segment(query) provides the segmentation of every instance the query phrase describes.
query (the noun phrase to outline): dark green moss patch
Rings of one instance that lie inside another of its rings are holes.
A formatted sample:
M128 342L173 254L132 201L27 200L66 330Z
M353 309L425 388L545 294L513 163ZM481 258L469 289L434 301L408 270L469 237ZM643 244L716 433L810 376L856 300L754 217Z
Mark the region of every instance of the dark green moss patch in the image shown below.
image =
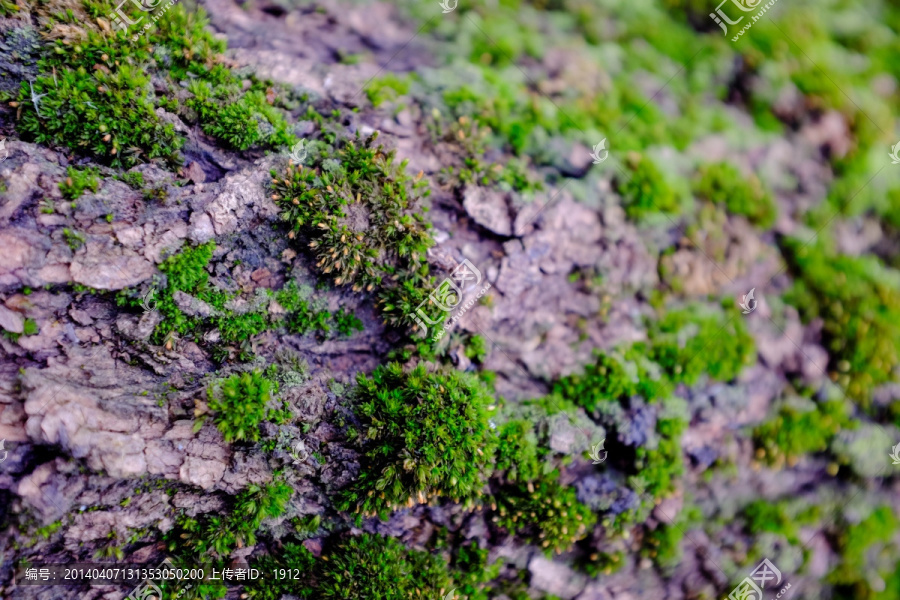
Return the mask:
M276 95L265 82L253 80L249 89L243 90L240 79L223 65L220 55L226 46L209 32L204 11L189 13L179 3L162 12L149 33L127 32L94 26L95 18L106 18L117 9L112 3L85 2L86 21L75 20L69 38L48 43L38 64L39 75L31 83L23 82L16 101L20 111L17 127L22 136L42 144L63 146L96 157L99 162L128 168L138 163L159 160L173 168L181 162L179 151L184 139L156 113L157 107L177 113L190 123L196 123L227 146L243 150L255 146L275 147L295 142L283 108L276 105ZM129 3L122 8L132 21L145 22L150 16ZM184 106L179 105L180 82L191 78L190 97ZM55 18L44 20L48 28L55 26ZM153 89L151 78L166 89Z
M75 200L83 194L85 190L89 189L93 192L98 191L99 181L98 177L99 171L94 168L90 168L79 170L72 167L67 167L67 178L59 184L59 188L63 196L70 200Z
M277 392L277 383L266 378L259 370L235 375L212 383L207 390L209 408L213 413L213 420L228 442L245 440L250 441L258 441L260 437L259 424L266 417L267 406L272 399L272 394Z
M694 185L694 193L698 196L717 204L722 204L733 214L746 216L749 221L765 229L773 226L776 215L776 207L771 194L766 191L757 177L745 178L737 168L728 163L716 163L701 167Z
M256 543L256 533L264 519L276 517L282 514L292 494L292 488L280 481L265 485L252 484L237 496L230 510L221 515L206 515L196 518L183 516L178 519L175 527L164 536L169 551L176 555L188 558L217 556L223 559L237 548Z
M873 387L891 380L900 360L900 273L885 267L876 258L847 256L830 251L821 244L807 246L795 239L784 239L781 248L795 278L794 285L785 296L786 300L797 308L805 322L819 317L823 322L823 341L831 356L830 370L834 379L855 399L867 407Z
M735 310L731 315L726 314L723 310L696 304L668 312L662 319L651 323L648 333L651 340L648 350L648 356L662 367L673 381L693 385L697 383L704 374L714 380L727 382L733 380L745 366L750 366L755 361L756 353L754 340L748 332L739 312Z
M541 547L548 554L571 549L574 543L591 531L596 521L596 516L589 508L578 501L574 488L560 485L557 471L528 482L511 486L506 486L493 496L491 521L505 530Z
M376 369L369 378L360 374L355 395L363 430L363 451L359 477L338 503L342 510L354 509L360 513L386 515L389 510L424 502L437 497L453 498L455 502L469 503L483 493L481 489L490 473L491 459L495 442L487 423L488 406L492 400L485 388L472 377L455 371L430 373L421 365L406 373L397 362Z
M845 402L841 400L832 400L818 403L805 409L791 404L783 405L775 418L755 428L753 435L758 449L757 454L763 456L768 462L781 465L785 461L791 462L806 454L826 451L831 441L840 430L852 425Z
M327 336L335 329L340 335L351 335L362 328L361 321L354 315L342 309L334 314L316 307L309 294L303 293L292 280L280 291L260 290L267 301L275 300L284 310L284 314L268 314L268 301L256 309L241 313L226 308L227 302L238 296L221 290L209 284L208 266L215 249L215 243L211 241L195 247L188 247L166 259L159 268L166 278L161 282L157 281L158 288L152 288L141 297L138 290L125 290L116 297L120 305L137 307L150 302L163 316L151 339L156 344L166 343L175 334L194 337L198 342L202 333L216 329L223 343L241 343L267 330L283 328L292 333L305 334L314 331ZM205 317L191 316L184 313L175 302L175 294L182 292L207 305L211 314Z
M311 250L316 260L316 267L338 285L350 285L356 291L381 288L379 304L387 322L394 324L412 324L411 317L430 289L425 253L433 243L427 232L428 226L420 212L421 190L426 184L419 176L412 178L405 173L405 164L394 164L394 152L386 152L382 146L374 146L377 135L363 139L338 141L336 151L319 145L310 159L313 168L289 166L283 177L273 170L272 196L281 209L281 217L290 227L289 237L302 244L303 250Z
M623 205L628 216L633 219L640 219L652 213L676 214L680 209L679 201L675 192L667 182L664 175L649 158L637 154L633 154L628 157L626 163L629 173L617 180L617 190L621 194Z

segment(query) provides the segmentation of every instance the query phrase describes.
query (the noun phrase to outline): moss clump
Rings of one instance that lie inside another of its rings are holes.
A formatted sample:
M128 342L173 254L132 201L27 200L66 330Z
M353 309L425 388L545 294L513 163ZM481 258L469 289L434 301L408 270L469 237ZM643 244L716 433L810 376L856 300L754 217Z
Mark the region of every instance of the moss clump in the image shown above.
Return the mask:
M873 583L877 577L888 576L888 571L896 568L896 548L890 543L900 523L890 506L881 506L857 524L846 524L836 536L841 560L837 567L827 576L827 580L835 585L839 597L858 598L868 600L894 600L899 597L897 588L880 590L874 589Z
M657 447L653 449L641 446L636 449L635 468L639 471L632 479L633 487L650 495L654 498L661 498L666 496L675 489L675 484L684 472L684 466L681 448L681 436L687 428L688 423L684 419L674 418L662 418L657 420L656 431L659 436L659 441Z
M622 198L625 211L629 218L636 219L641 219L652 213L676 214L680 208L678 198L675 192L667 182L664 175L649 158L637 154L633 154L628 157L626 164L629 172L625 179L617 181L617 189Z
M70 200L75 200L81 196L87 188L96 193L99 185L99 171L94 168L89 168L82 170L75 169L71 166L67 168L67 178L59 184L59 188L63 196Z
M408 80L397 76L391 73L389 73L381 77L374 79L367 84L366 91L368 98L376 108L385 102L394 100L398 97L407 94L410 88L410 84Z
M129 171L118 176L119 179L128 185L133 189L140 190L144 187L144 181L143 174L138 171Z
M788 512L787 507L783 502L773 502L769 500L756 500L745 506L742 512L745 520L748 533L755 535L761 533L774 533L784 535L790 544L799 544L799 529L797 520Z
M250 582L247 591L251 598L261 600L278 600L284 595L308 598L351 600L408 600L412 598L441 598L453 588L447 564L438 556L422 551L408 549L396 539L372 534L365 534L358 536L333 536L326 541L320 558L315 558L305 547L289 542L276 554L262 558L262 571L271 573L273 569L286 569L290 577L264 581Z
M837 433L851 424L846 404L840 400L831 400L805 407L789 404L783 405L775 418L755 428L753 435L757 448L757 455L764 455L770 463L781 464L786 460L789 464L805 454L827 451L831 441Z
M750 364L755 354L755 345L743 323L737 318L727 319L723 312L701 305L691 305L667 313L661 320L648 324L649 342L634 344L626 349L609 352L597 352L596 362L585 367L583 372L562 378L554 384L553 395L592 411L610 401L624 401L634 396L639 396L650 402L671 396L674 383L695 384L704 373L718 381L729 381L738 375L743 367Z
M265 485L252 484L237 496L231 509L222 516L205 515L195 518L182 516L177 519L176 526L164 535L169 551L189 560L207 558L211 555L225 558L237 548L256 543L256 533L264 519L277 517L282 514L292 494L292 488L281 481Z
M258 425L266 417L266 408L273 393L277 391L277 383L267 379L259 370L236 375L211 383L207 391L209 409L214 412L213 420L228 442L245 440L250 441L258 441L260 434Z
M596 362L585 367L584 372L564 377L554 385L554 393L573 402L589 411L594 411L604 402L625 400L634 396L640 396L649 401L668 396L671 392L671 384L662 369L646 357L646 348L642 345L635 345L622 352L597 353Z
M186 103L186 107L196 112L198 121L204 132L221 140L229 147L240 150L245 150L253 146L262 145L271 147L286 146L296 141L282 112L268 103L264 84L256 83L246 92L241 90L239 81L234 79L227 84L215 87L206 81L193 81L188 90L194 95Z
M537 439L532 427L526 420L514 420L502 425L498 431L498 441L495 468L507 480L511 482L525 482L535 480L541 473L541 466L538 454Z
M737 168L729 163L715 163L701 167L694 183L694 193L698 196L717 204L722 204L733 214L745 216L751 222L763 229L771 227L774 223L776 216L776 206L772 197L765 189L757 177L745 178Z
M150 57L147 47L131 42L121 31L114 34L88 30L77 43L68 46L58 39L38 63L39 74L33 83L22 82L18 100L22 115L17 124L21 136L46 145L60 145L95 155L98 159L113 165L131 166L139 162L159 158L171 163L177 162L177 152L182 143L171 125L161 123L156 114L147 66Z
M738 313L729 317L721 310L711 309L707 306L695 304L668 313L661 319L651 324L648 333L651 339L648 349L649 357L660 365L673 381L693 385L705 374L714 380L727 382L735 378L744 367L752 364L756 355L755 344Z
M357 512L385 516L389 510L424 502L438 496L453 498L457 502L468 502L479 495L490 470L490 461L495 443L487 422L487 412L491 399L486 389L475 378L455 371L428 373L421 364L407 373L396 362L376 369L370 377L360 374L355 395L363 430L363 443L360 475L339 503L344 511L354 507Z
M437 557L425 552L409 550L393 538L372 535L344 538L323 552L322 560L317 562L315 596L327 600L407 600L411 598L442 598L452 587L446 564Z
M465 356L476 362L481 363L487 358L488 349L486 339L480 335L472 335L468 340L465 346Z
M179 4L151 16L132 4L121 7L102 1L84 3L85 20L66 29L67 40L55 40L38 63L39 76L31 83L23 82L17 101L22 113L18 125L21 134L40 143L61 145L90 154L111 165L129 167L137 163L160 159L170 166L179 164L183 139L156 114L158 108L177 113L187 122L200 124L204 131L231 147L243 150L253 146L278 146L292 143L295 139L286 120L284 110L276 104L278 96L266 83L253 79L245 90L240 79L223 65L224 42L216 40L206 28L207 20L202 9L190 14ZM137 25L131 33L108 27L94 27L97 18L106 18L120 7ZM190 98L180 107L177 97L183 80L190 80ZM147 33L136 28L153 18L154 27ZM56 16L43 20L50 30L56 25Z
M660 524L657 528L647 533L644 539L644 548L641 554L651 559L664 571L672 570L680 563L682 558L681 543L684 537L684 527Z
M320 151L306 160L314 162L313 168L289 166L283 177L272 171L273 198L281 209L281 217L291 228L289 235L312 250L319 270L333 279L336 285L351 285L355 291L373 289L388 283L380 304L387 320L392 323L407 322L427 293L428 285L425 252L433 243L427 232L428 226L417 209L421 197L420 190L425 184L418 175L414 180L405 173L405 163L394 165L394 152L385 152L383 146L375 146L376 133L367 138L341 141L336 152Z
M884 267L875 257L846 256L829 251L821 244L806 246L796 238L782 241L782 250L796 281L784 298L797 308L805 322L818 318L823 320L823 341L831 356L832 377L855 399L867 407L872 388L893 379L893 374L900 362L900 272Z
M86 238L84 234L79 232L64 228L62 232L63 237L70 249L74 252L83 246L86 242Z
M555 471L533 481L512 486L505 486L493 497L491 522L512 534L538 545L548 554L565 551L591 531L596 521L596 516L590 508L578 502L574 488L561 485L558 481L559 472Z
M207 301L212 300L211 292L208 288L208 276L207 268L216 247L213 241L194 247L187 247L180 252L166 259L159 268L166 277L166 286L157 292L157 307L163 318L154 331L154 341L159 344L173 331L183 334L190 332L199 324L198 319L186 315L175 305L174 294L180 291Z
M354 331L362 329L362 323L356 316L341 309L336 314L315 307L309 293L302 290L292 281L279 291L261 290L262 300L274 300L284 309L286 314L268 314L266 306L268 302L261 302L258 308L241 314L226 308L228 301L238 296L216 288L209 284L208 267L216 246L211 241L199 246L186 248L166 259L159 267L165 278L164 286L146 293L155 301L156 308L163 316L151 339L154 343L168 343L174 334L191 335L199 342L202 331L216 329L223 343L244 342L253 336L271 329L283 327L289 332L303 334L314 330L328 336L334 328L340 335L351 335ZM177 292L182 292L207 305L211 313L205 317L187 315L179 308L174 299ZM120 305L139 306L143 300L136 290L126 290L116 297ZM221 348L217 348L217 353L222 356Z

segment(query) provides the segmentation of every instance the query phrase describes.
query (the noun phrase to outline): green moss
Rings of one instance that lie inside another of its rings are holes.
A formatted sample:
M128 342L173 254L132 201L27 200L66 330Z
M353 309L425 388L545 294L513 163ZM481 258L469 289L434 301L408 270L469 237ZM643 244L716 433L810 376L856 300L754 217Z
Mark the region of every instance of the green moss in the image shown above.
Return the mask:
M283 113L268 103L265 91L260 89L252 89L246 92L242 91L238 81L234 80L225 85L215 87L206 81L193 81L188 90L194 95L186 103L187 108L196 112L199 123L205 132L223 141L227 146L240 150L245 150L253 146L261 145L269 147L287 146L296 142Z
M474 335L469 338L464 350L465 356L476 362L481 363L487 358L487 343L484 337L479 335Z
M166 277L164 287L149 292L163 318L155 330L152 339L155 343L166 343L174 333L193 336L198 342L203 331L216 329L223 343L243 343L241 355L247 357L253 356L246 343L250 338L265 331L283 327L289 332L302 334L315 331L327 336L334 328L342 335L349 335L363 327L358 318L341 309L335 314L315 308L309 297L292 280L280 291L260 290L264 297L276 301L287 314L269 314L265 302L258 309L240 313L227 309L226 302L238 296L218 289L209 284L208 266L215 249L215 243L211 241L199 246L186 248L166 259L159 268ZM174 300L176 292L183 292L209 305L213 313L205 318L188 316L179 309ZM138 307L143 300L137 290L126 290L117 296L118 304ZM218 346L215 351L217 358L224 358L230 352Z
M59 145L95 155L98 160L115 165L130 166L141 161L159 158L172 163L177 162L177 152L182 142L171 125L161 123L155 112L152 89L147 71L149 56L146 48L131 42L121 32L111 35L88 30L82 40L70 46L57 40L38 63L40 75L32 83L22 82L18 100L22 114L16 125L22 137L47 145Z
M338 505L344 510L354 508L358 512L385 516L389 510L439 497L448 497L457 502L469 503L480 494L486 478L490 473L490 461L495 443L487 422L488 405L492 401L486 389L472 377L455 371L428 373L422 364L406 373L397 362L376 369L370 378L360 374L355 395L364 438L359 477L343 495Z
M587 365L582 373L570 375L559 380L554 386L553 393L573 402L589 411L594 411L605 402L625 400L633 396L640 396L651 402L659 398L668 396L671 392L671 384L661 368L646 357L646 349L641 345L635 345L622 352L597 353L597 359L595 363Z
M67 179L59 183L59 188L63 196L70 200L75 200L81 196L87 188L94 192L98 191L99 181L98 176L100 171L95 168L87 168L83 170L79 170L72 167L67 167Z
M827 576L827 580L836 585L836 590L841 597L849 597L867 600L894 599L898 597L896 588L886 595L881 595L872 585L873 579L872 575L881 571L881 575L886 575L883 565L887 563L893 567L890 557L896 557L896 548L889 544L898 528L898 520L890 506L881 506L857 524L847 524L838 532L836 540L841 558L837 567Z
M596 362L586 366L583 372L559 379L553 386L553 396L566 402L571 402L591 412L608 402L620 402L637 395L650 402L671 396L673 383L695 384L705 374L716 380L729 381L735 378L744 366L750 365L755 355L754 343L741 320L735 316L730 319L720 310L697 304L668 312L661 320L648 324L650 342L635 344L623 350L596 353Z
M23 335L29 336L31 335L35 335L39 332L39 328L36 321L31 318L25 318L23 325Z
M382 146L374 147L375 134L363 140L347 141L331 162L320 161L324 173L302 167L288 169L287 179L279 179L273 171L275 198L282 208L282 219L289 223L294 232L304 234L313 239L307 246L314 249L320 271L332 275L337 285L354 285L354 289L371 288L380 283L385 268L380 262L379 252L389 253L393 259L416 265L424 258L424 253L431 244L422 215L406 212L418 202L416 191L419 187L404 173L404 169L393 165L393 152L385 154ZM367 226L359 226L358 221L364 221Z
M635 467L638 473L632 478L632 486L658 499L669 495L675 488L675 483L684 474L684 466L681 448L681 436L687 428L688 424L685 420L676 418L658 418L655 431L659 434L659 441L657 447L653 449L642 446L636 449Z
M65 241L68 246L73 252L77 250L86 243L86 239L85 235L79 232L64 228L62 234Z
M427 265L424 261L426 251L433 243L427 232L428 224L417 210L421 197L420 189L426 185L420 175L414 179L405 173L405 163L394 165L394 153L374 145L377 135L364 139L338 141L339 150L333 152L318 145L307 161L314 163L314 168L288 167L284 178L273 171L272 195L281 209L281 217L291 228L289 237L301 243L304 250L312 250L318 270L329 277L338 285L350 285L355 291L381 289L379 303L386 320L392 324L409 324L417 306L427 295L430 282Z
M782 243L783 253L795 278L793 286L785 295L786 301L795 306L805 322L818 318L823 320L822 334L824 343L831 356L830 369L837 382L853 398L867 407L873 387L893 379L893 373L900 363L900 273L885 267L874 257L841 255L826 249L821 243L808 246L795 239L785 239Z
M173 332L184 334L191 332L198 326L200 320L183 314L174 301L174 294L179 291L186 293L204 300L212 300L207 286L209 276L206 270L216 246L213 241L194 247L187 247L180 252L166 259L159 268L166 277L165 287L156 291L157 307L163 318L156 328L152 339L157 343L161 343ZM122 302L134 304L138 299L122 297Z
M558 472L554 471L533 481L503 487L492 499L492 522L509 532L541 547L547 555L569 549L592 530L597 518L589 507L582 504L577 500L574 488L561 485L558 481Z
M213 382L207 390L209 408L214 413L213 420L228 442L245 440L250 441L258 441L260 434L258 425L266 417L266 408L273 393L277 391L277 384L264 376L258 370L241 374L235 374L226 379Z
M196 518L182 516L178 518L175 526L164 537L169 551L181 557L191 560L207 559L211 556L225 558L238 547L255 544L257 531L265 518L273 518L282 514L292 494L292 488L280 481L265 485L252 484L237 496L230 509L214 515L206 515Z
M488 563L489 549L480 547L476 540L471 543L465 543L457 547L451 554L451 562L450 567L456 589L455 597L471 600L486 600L497 597L499 594L494 585L489 582L498 578L503 561L497 560L493 564Z
M276 93L264 82L252 80L248 90L224 65L220 54L226 47L206 29L207 19L202 9L190 13L179 3L155 15L154 26L148 33L110 31L94 28L94 18L105 18L117 8L112 3L90 1L82 7L91 16L74 26L85 27L75 43L60 41L53 42L38 63L39 74L32 84L23 81L18 100L23 114L17 125L23 137L45 144L56 144L94 155L100 161L123 167L158 159L173 167L179 163L182 138L156 114L157 107L176 112L189 123L198 122L205 132L238 149L260 146L272 147L294 143L284 110L276 104ZM184 80L191 80L191 96L182 108L174 97ZM146 23L147 13L130 4L122 8L131 19Z
M314 555L303 546L292 542L287 542L280 548L280 552L263 556L259 559L259 569L264 573L275 575L276 571L285 576L267 578L248 583L246 591L250 598L257 600L280 600L285 595L291 594L305 599L312 597L313 589L312 581L314 569L318 563Z
M648 157L635 154L631 154L626 162L629 173L624 179L617 180L617 190L622 197L623 205L628 216L633 219L641 219L652 213L676 214L680 209L678 198L663 174Z
M355 315L341 308L334 316L337 330L340 335L350 337L354 332L363 331L364 326L361 320Z
M62 520L58 520L53 522L46 526L37 529L36 534L45 540L49 540L52 535L62 527Z
M136 171L131 171L119 175L119 179L127 184L135 190L141 190L144 186L144 182L143 173Z
M284 569L288 576L250 583L247 590L250 598L258 600L277 600L286 594L306 599L313 598L349 600L407 600L411 598L441 598L454 588L446 562L440 557L427 552L408 549L396 539L372 534L363 534L359 536L333 536L326 541L320 558L316 558L302 546L289 542L276 554L264 557L261 562L263 572L273 573L273 569Z
M664 571L670 571L680 563L682 559L681 543L684 537L684 527L660 524L657 528L647 533L644 539L644 547L642 554L656 563L658 567Z
M410 84L407 78L402 78L392 73L388 73L371 81L367 84L366 91L369 100L376 107L388 101L393 101L398 97L407 94L410 88Z
M317 583L314 596L326 600L407 600L411 598L442 598L452 587L445 563L437 557L425 552L408 550L396 539L373 535L346 538L324 550L322 560L317 563Z
M851 424L846 404L840 400L833 400L814 404L806 409L790 404L783 405L775 418L755 428L753 435L757 447L761 449L769 462L780 464L786 460L792 461L806 454L826 451L831 441L838 432Z
M717 163L702 166L694 183L694 193L698 196L717 204L722 204L733 214L746 216L749 221L764 229L771 227L774 223L776 215L776 206L770 193L766 191L758 178L753 176L748 179L744 177L738 169L729 163Z
M541 474L541 465L538 455L537 439L532 427L526 420L513 420L502 425L497 432L498 441L495 468L507 480L511 482L522 482L533 481Z
M739 312L728 315L721 310L698 304L693 304L680 309L671 311L661 319L651 324L648 332L650 339L648 355L661 366L673 381L694 385L704 374L714 380L728 382L738 376L742 369L755 361L756 353L754 340L748 332Z
M773 533L785 536L789 543L800 544L798 523L788 512L786 505L782 502L773 502L769 500L756 500L745 506L742 512L746 523L746 528L749 533L755 535L762 533Z

